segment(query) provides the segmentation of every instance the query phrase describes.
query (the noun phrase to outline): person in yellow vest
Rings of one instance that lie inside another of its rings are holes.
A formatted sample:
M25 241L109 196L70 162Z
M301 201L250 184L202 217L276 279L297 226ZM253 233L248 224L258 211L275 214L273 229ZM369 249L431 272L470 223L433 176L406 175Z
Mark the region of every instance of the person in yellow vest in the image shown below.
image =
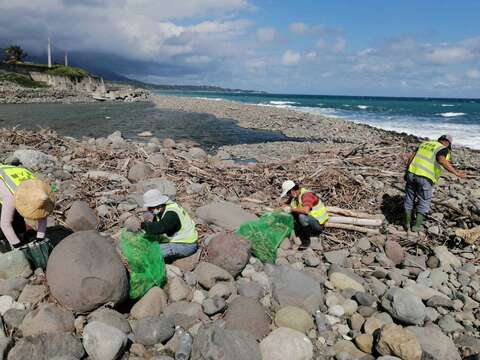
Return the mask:
M425 216L429 211L434 186L438 181L444 169L454 174L459 177L466 177L463 172L455 169L451 163L451 153L452 137L449 135L443 135L436 141L426 141L421 143L417 149L409 158L407 164L406 183L404 207L405 211L405 230L409 232L412 221L413 208L416 206L415 224L410 229L415 232L421 231ZM416 205L416 198L418 201Z
M143 196L144 206L151 215L152 221L144 221L141 226L150 240L156 241L160 242L161 249L165 258L178 258L190 256L196 252L198 248L197 244L198 234L194 222L185 210L167 196L162 194L159 190L154 189L146 192Z
M305 250L310 244L310 239L311 235L318 234L323 230L323 225L328 219L327 209L319 197L314 193L302 187L291 180L285 180L282 185L282 191L281 198L288 197L289 206L285 208L285 212L289 212L294 216L295 222L295 232L300 238L302 242L299 250Z
M16 248L21 247L24 243L26 239L23 238L27 230L25 219L38 221L37 226L37 240L41 240L45 239L48 215L52 212L55 204L53 195L49 186L44 182L37 179L35 175L25 168L7 165L0 165L0 201L1 205L0 212L0 226L3 237L7 240L11 247Z

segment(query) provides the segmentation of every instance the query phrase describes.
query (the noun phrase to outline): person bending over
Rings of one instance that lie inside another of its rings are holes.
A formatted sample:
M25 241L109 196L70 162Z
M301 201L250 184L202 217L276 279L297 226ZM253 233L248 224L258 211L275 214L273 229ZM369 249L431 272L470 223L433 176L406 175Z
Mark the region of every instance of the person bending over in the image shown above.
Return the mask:
M18 248L25 244L26 240L24 238L27 232L27 227L25 219L38 221L36 238L39 240L45 239L47 223L47 218L53 210L54 206L54 198L50 188L47 184L40 180L28 170L21 167L6 165L0 165L0 225L2 238L6 239L12 248Z

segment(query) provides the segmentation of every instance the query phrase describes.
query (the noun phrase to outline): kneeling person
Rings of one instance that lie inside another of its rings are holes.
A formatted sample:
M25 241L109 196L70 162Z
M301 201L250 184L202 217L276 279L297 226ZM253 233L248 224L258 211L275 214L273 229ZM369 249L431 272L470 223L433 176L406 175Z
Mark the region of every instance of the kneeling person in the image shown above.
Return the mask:
M142 223L142 228L146 233L148 238L159 242L162 251L165 258L178 258L190 256L196 252L198 247L197 245L198 235L193 221L185 210L176 203L170 200L168 196L164 195L159 190L149 190L143 196L144 205L153 216L153 221L146 221Z
M307 248L310 244L310 236L316 234L318 235L324 228L323 224L328 220L328 215L326 207L317 195L310 191L300 186L291 180L287 180L282 185L282 191L281 198L289 195L289 202L290 206L288 210L291 212L295 220L295 232L300 238L302 242L300 250Z

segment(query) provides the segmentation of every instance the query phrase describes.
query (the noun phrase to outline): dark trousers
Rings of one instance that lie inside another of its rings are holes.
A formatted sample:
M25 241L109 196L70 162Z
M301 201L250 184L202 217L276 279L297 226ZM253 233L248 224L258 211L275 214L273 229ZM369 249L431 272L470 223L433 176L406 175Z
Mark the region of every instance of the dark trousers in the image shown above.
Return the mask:
M294 230L296 235L300 238L302 242L302 246L310 246L310 237L318 235L322 232L324 227L319 223L317 219L313 218L312 216L301 214L294 214L295 223L294 224Z

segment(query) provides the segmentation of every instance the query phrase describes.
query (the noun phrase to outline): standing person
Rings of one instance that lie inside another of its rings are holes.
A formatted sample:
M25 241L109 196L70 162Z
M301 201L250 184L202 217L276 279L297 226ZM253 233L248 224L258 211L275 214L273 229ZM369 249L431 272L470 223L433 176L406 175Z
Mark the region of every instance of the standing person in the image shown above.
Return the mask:
M291 180L285 180L282 185L282 190L281 199L288 195L288 201L290 206L286 208L286 211L293 214L295 221L295 232L300 238L302 242L299 250L303 250L309 247L311 235L318 234L324 229L323 225L328 219L328 215L326 207L316 194L300 186Z
M409 232L412 221L413 210L416 204L415 225L410 229L416 233L421 230L425 216L429 211L434 186L438 181L444 169L454 174L459 177L465 177L465 174L461 171L456 170L450 162L451 156L452 137L449 135L442 135L438 140L422 142L414 153L410 155L407 165L405 197L404 205L405 213L405 230Z
M6 239L12 248L18 248L25 244L23 238L27 231L26 219L38 221L37 235L36 236L38 241L45 239L45 235L47 224L47 218L53 210L54 206L54 199L50 187L42 181L37 179L30 171L24 168L20 167L5 165L0 165L0 201L1 205L0 210L0 226L3 237Z
M176 203L170 200L168 196L164 195L159 191L155 189L146 192L143 196L144 205L153 217L153 221L146 221L142 223L141 228L146 232L148 239L160 242L161 249L165 258L177 258L190 256L196 252L198 248L197 244L198 236L195 226L195 224L186 211Z

